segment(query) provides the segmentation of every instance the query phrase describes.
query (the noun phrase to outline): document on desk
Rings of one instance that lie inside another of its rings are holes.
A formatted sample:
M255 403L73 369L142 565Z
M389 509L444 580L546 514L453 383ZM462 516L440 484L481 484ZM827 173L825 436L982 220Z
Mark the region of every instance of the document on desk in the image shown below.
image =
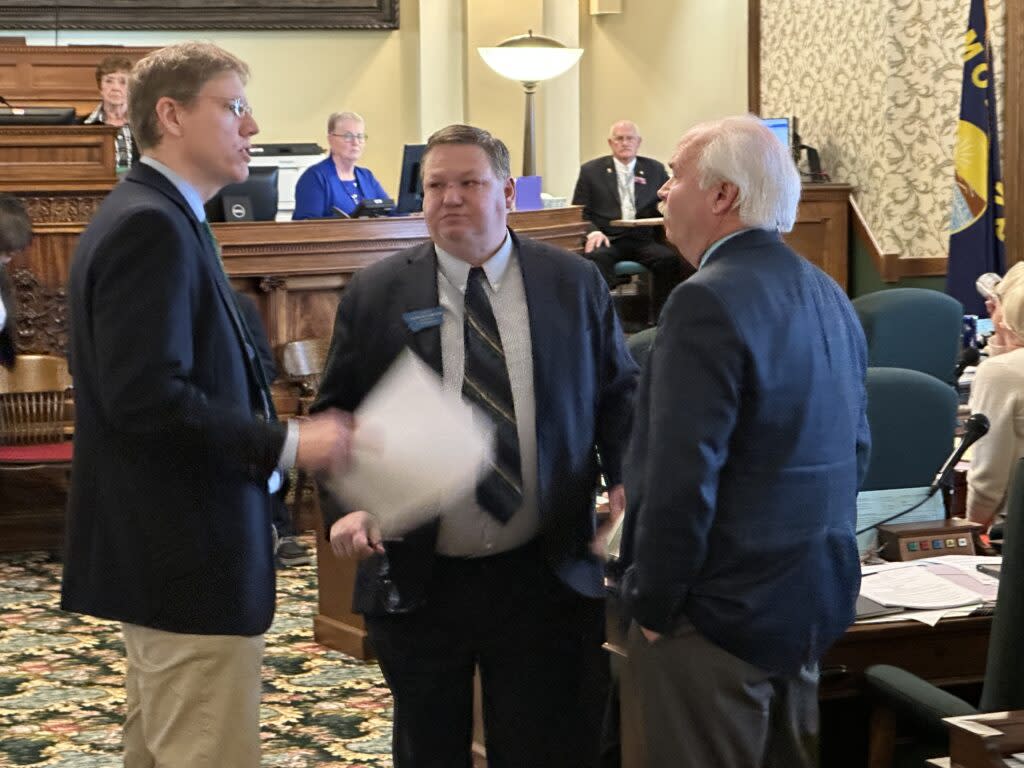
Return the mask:
M353 459L349 468L327 481L326 486L350 508L363 509L375 515L380 523L383 539L396 539L437 515L442 500L468 494L489 465L492 453L493 431L483 426L487 420L474 416L474 409L458 395L443 391L440 377L412 352L406 350L396 360L354 414L356 427L353 436Z
M979 594L937 574L931 572L929 568L917 566L881 570L863 578L861 586L861 594L885 606L895 606L915 610L937 610L982 603L983 599Z

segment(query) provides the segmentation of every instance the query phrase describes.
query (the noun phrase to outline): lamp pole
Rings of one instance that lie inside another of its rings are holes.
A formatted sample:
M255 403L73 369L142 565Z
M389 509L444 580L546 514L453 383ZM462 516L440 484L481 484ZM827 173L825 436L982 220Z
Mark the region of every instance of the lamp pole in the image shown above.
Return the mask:
M523 176L536 176L535 126L534 107L534 97L537 87L537 82L523 82L526 97L524 127L524 139Z

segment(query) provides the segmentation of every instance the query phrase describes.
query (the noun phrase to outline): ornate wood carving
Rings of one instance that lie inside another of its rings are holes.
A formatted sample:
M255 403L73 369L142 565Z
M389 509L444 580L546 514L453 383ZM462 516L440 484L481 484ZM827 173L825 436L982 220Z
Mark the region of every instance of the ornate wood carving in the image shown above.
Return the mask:
M93 215L106 194L96 194L94 195L76 195L24 196L20 198L25 205L35 226L47 224L86 224Z
M47 288L41 285L35 274L27 269L17 269L12 276L16 295L18 337L17 342L18 352L24 354L46 354L66 356L68 342L68 318L67 293L63 286L56 288Z
M119 3L108 0L77 0L72 4L50 0L6 0L0 7L0 26L15 29L202 30L223 29L397 29L399 25L399 0L133 0L130 12Z

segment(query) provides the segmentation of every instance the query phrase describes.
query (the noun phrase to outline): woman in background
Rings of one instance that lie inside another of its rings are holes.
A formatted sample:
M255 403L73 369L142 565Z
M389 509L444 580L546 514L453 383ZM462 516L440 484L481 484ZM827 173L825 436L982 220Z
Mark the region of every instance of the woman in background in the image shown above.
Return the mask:
M305 170L296 184L293 220L334 217L343 214L350 217L363 199L388 199L387 193L369 170L356 165L364 150L367 138L364 118L353 112L336 112L329 117L327 135L330 152L328 157Z
M82 123L86 125L94 124L115 126L119 129L115 135L115 159L118 170L123 171L138 161L139 155L130 128L127 115L128 83L133 62L126 57L116 55L104 58L97 67L95 74L101 101L93 111Z
M13 257L28 247L32 238L31 220L21 201L12 195L0 192L0 364L8 368L13 368L16 354L16 329L14 292L7 270L7 265Z
M985 437L977 442L973 448L968 475L967 518L988 527L1001 521L1005 514L1005 502L1013 468L1018 458L1024 455L1024 262L1014 265L994 288L995 297L988 308L993 321L994 333L987 346L990 357L980 364L972 384L969 406L972 413L981 413L988 417L991 426Z

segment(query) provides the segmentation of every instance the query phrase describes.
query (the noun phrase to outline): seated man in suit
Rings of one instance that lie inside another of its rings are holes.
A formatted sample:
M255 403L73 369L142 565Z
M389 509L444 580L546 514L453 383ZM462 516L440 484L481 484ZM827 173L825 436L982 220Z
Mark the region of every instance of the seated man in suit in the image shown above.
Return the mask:
M582 166L571 203L583 206L583 217L592 225L585 242L585 256L596 263L610 288L616 284L614 269L616 263L629 260L638 262L652 272L655 317L671 291L681 278L683 265L675 250L661 241L659 227L613 227L610 222L617 219L632 220L659 216L657 191L669 179L662 162L637 155L642 139L635 123L624 119L611 126L608 142L613 154L589 161Z

